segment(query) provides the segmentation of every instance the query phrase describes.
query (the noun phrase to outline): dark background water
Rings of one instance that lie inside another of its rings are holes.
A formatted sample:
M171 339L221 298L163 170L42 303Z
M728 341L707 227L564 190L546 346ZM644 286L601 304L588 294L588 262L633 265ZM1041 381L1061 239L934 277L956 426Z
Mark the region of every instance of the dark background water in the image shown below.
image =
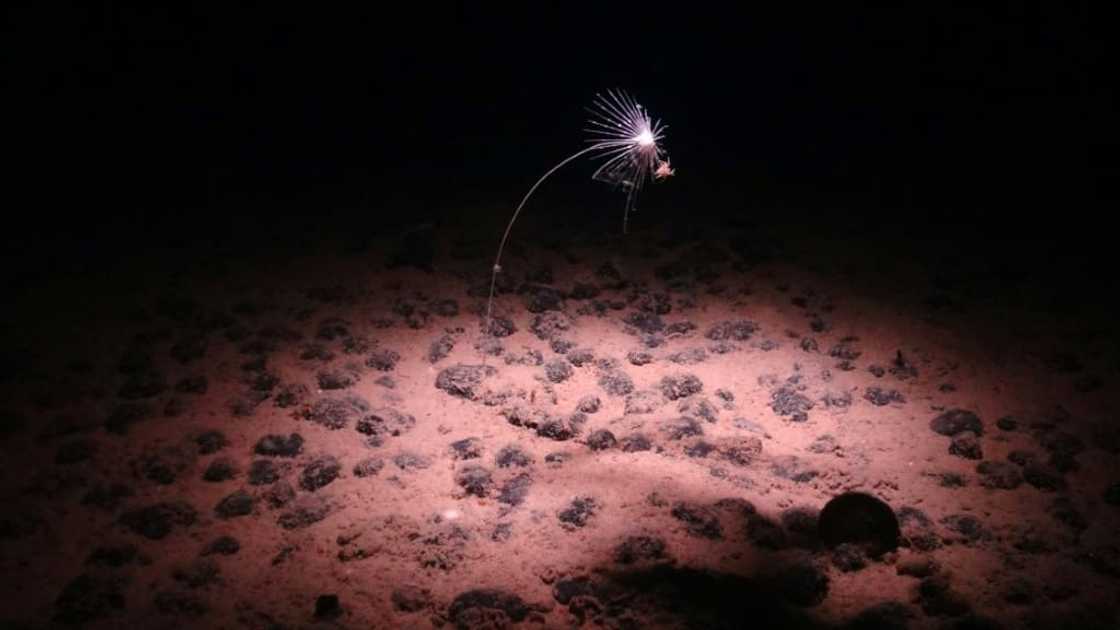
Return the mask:
M314 225L372 233L441 216L453 207L493 207L499 224L537 177L583 145L584 110L598 90L625 88L670 126L666 145L679 176L644 193L641 203L651 214L714 222L750 215L754 220L898 227L899 235L952 234L995 241L1021 236L1049 239L1072 250L1107 251L1111 239L1097 213L1115 206L1115 91L1107 77L1107 51L1087 8L1066 4L993 8L894 7L850 4L825 10L811 3L741 10L647 5L573 7L566 3L535 3L517 8L482 8L463 2L430 4L416 10L232 8L223 4L133 9L120 6L52 3L12 11L4 41L10 109L5 144L16 165L8 172L6 250L20 269L49 267L46 259L83 267L136 248L223 242L234 246L305 234ZM539 192L537 212L574 207L574 220L621 211L621 197L588 179L594 165L577 161Z

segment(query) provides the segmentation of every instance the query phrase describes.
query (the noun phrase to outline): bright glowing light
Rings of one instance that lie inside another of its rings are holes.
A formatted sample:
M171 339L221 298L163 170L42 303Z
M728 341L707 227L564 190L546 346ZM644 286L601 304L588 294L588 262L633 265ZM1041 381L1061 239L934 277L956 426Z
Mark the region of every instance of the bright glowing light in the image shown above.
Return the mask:
M622 188L627 194L627 206L624 217L633 209L636 195L646 181L652 179L659 163L665 159L665 153L660 144L664 140L667 127L660 122L651 118L647 111L628 94L620 91L608 91L604 94L597 94L591 108L587 130L593 158L605 160L591 177Z

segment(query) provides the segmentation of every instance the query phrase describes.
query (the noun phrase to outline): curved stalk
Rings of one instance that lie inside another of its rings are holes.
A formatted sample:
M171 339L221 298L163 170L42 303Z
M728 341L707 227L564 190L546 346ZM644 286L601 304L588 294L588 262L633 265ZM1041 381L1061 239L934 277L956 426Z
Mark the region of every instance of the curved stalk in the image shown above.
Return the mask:
M603 143L596 143L572 155L559 163L542 176L531 188L519 204L506 228L500 243L492 270L492 276L490 287L484 327L484 333L488 335L491 331L491 324L492 308L497 276L501 270L500 259L514 223L527 201L539 186L552 174L563 166L581 156L594 150L603 149Z

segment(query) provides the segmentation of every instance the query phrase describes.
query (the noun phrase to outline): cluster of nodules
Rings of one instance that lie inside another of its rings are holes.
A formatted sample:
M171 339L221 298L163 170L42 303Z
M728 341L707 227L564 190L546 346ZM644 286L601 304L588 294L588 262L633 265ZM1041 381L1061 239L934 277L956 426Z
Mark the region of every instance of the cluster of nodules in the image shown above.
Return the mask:
M1069 413L1060 407L1025 419L1012 415L1002 416L995 422L997 436L993 438L1001 442L1001 451L1009 442L1012 446L1003 460L986 458L984 442L992 432L976 413L962 409L950 409L933 418L929 424L931 431L948 438L947 452L956 457L977 461L975 469L980 485L993 489L1014 490L1024 484L1046 493L1061 493L1070 487L1067 476L1080 470L1078 458L1089 446L1083 438L1067 427L1073 424ZM1097 447L1108 452L1120 451L1112 434L1099 424L1091 438ZM958 474L945 477L945 485L964 485L968 482Z

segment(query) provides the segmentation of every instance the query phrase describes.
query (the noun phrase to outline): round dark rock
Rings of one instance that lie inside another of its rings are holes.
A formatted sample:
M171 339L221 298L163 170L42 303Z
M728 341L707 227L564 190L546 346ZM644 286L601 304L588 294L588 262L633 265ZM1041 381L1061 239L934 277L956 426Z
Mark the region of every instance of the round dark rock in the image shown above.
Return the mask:
M349 326L347 322L339 318L331 317L320 321L316 334L317 338L327 341L332 341L341 338L346 337L350 335Z
M308 491L315 491L329 484L339 477L341 470L341 465L336 457L329 455L325 455L316 458L305 467L300 478L300 487Z
M406 451L399 453L392 458L393 463L402 471L412 471L421 470L429 468L432 464L431 458L415 453Z
M518 446L514 445L509 445L501 449L495 458L495 462L499 468L520 467L524 467L529 466L532 462L531 456Z
M1037 462L1037 455L1031 452L1022 450L1014 450L1007 455L1008 460L1021 467L1025 467L1033 463Z
M955 434L953 437L948 450L949 453L966 459L978 460L983 458L982 448L978 436L970 431Z
M251 464L248 477L250 485L267 485L276 482L280 477L280 473L273 461L269 460L254 460Z
M1059 472L1051 467L1043 464L1035 463L1031 463L1024 467L1023 472L1023 476L1027 483L1036 488L1042 491L1050 492L1063 490L1066 486L1065 480Z
M598 396L592 395L588 395L581 398L577 403L576 407L579 412L590 414L598 412L601 407L601 401Z
M341 390L351 387L357 383L358 375L351 371L343 369L329 369L319 371L316 376L318 385L321 390ZM328 428L342 428L342 426L331 426ZM320 402L327 399L321 399ZM328 426L323 422L324 426Z
M461 460L476 459L482 456L482 443L480 439L475 437L469 437L450 443L452 458Z
M508 365L519 365L538 366L543 365L544 360L543 355L539 350L523 347L519 352L505 352L504 362Z
M632 351L627 354L627 359L632 365L641 366L649 364L654 361L654 357L650 352L642 350Z
M854 543L864 547L873 557L898 548L900 534L900 527L898 519L890 506L872 495L849 491L830 500L821 511L818 520L818 531L820 539L831 548L846 543Z
M488 337L497 338L507 337L515 333L517 329L513 321L507 318L495 315L490 318L489 330L484 331Z
M323 344L317 343L311 343L304 347L299 356L301 360L309 361L314 360L328 362L334 359L335 355L329 348Z
M506 627L511 622L517 623L525 620L530 612L529 606L517 595L496 589L474 589L460 594L451 603L448 610L448 616L457 628L482 627L491 627L495 628ZM483 619L500 620L496 625L481 625L477 623ZM500 616L496 619L486 613L495 613Z
M885 389L877 387L868 387L865 392L864 398L876 406L885 406L892 403L905 403L906 400L903 394L893 389Z
M929 427L936 433L947 436L953 436L965 431L970 431L977 435L983 435L983 424L977 415L970 411L959 409L952 409L932 419Z
M371 457L360 461L353 467L353 474L359 478L365 478L377 475L384 468L384 462L381 458Z
M739 341L744 341L749 340L752 335L759 330L759 325L755 322L748 320L737 320L733 321L726 321L720 322L714 325L705 333L705 337L714 341L730 340Z
M806 483L820 475L819 471L808 462L794 455L785 455L772 458L770 470L775 476L793 481L797 483Z
M591 433L587 438L587 442L588 447L595 451L605 450L612 448L617 444L617 440L612 432L606 429L601 429Z
M654 412L664 404L664 400L659 392L651 390L643 390L629 394L625 400L625 412L627 415L648 414Z
M702 425L695 419L687 416L682 416L664 421L661 426L662 433L670 440L680 440L691 437L700 437L704 433Z
M981 477L981 485L991 488L1011 490L1018 487L1024 479L1018 467L1012 463L988 460L978 464L976 469Z
M492 541L501 543L506 542L512 538L513 532L513 523L506 522L496 524L493 530L490 537Z
M818 542L818 531L819 511L809 507L801 506L799 507L792 507L782 511L780 518L782 525L789 535L790 542L795 546L806 548L814 548Z
M286 437L275 434L266 435L259 440L255 446L254 450L259 455L283 457L293 457L302 451L303 439L298 433L293 433Z
M977 517L969 514L951 514L942 518L940 522L945 528L959 536L959 540L967 544L989 539L993 536L991 533Z
M630 313L623 318L624 322L646 334L653 334L664 330L665 326L664 322L658 314L652 312L640 311L636 311Z
M430 363L435 363L450 355L455 345L455 338L448 334L443 334L430 344L427 358Z
M566 417L558 416L553 416L546 419L536 428L536 435L553 439L559 442L562 442L577 436L587 420L587 416L576 411L576 413Z
M843 572L852 572L860 570L867 566L867 560L863 549L858 545L848 543L844 543L834 547L831 558L833 565Z
M700 440L686 447L684 451L689 457L698 458L704 458L716 450L716 446L710 443Z
M205 559L200 559L175 568L172 574L173 579L193 589L205 587L218 581L220 572L218 565L211 560Z
M719 415L719 410L710 402L707 399L695 397L681 401L678 407L678 411L684 415L694 416L705 420L710 423L714 423L718 421Z
M472 365L459 364L442 369L437 375L435 387L444 391L450 395L476 401L480 394L477 390L481 384L483 380L497 373L497 369L492 366L482 365Z
M590 349L584 348L576 348L569 351L566 355L567 361L576 367L582 367L593 362L595 358L593 353Z
M227 496L220 501L215 509L215 513L221 518L226 519L248 515L252 513L255 500L253 496L242 490L240 490Z
M266 372L260 372L248 380L251 391L261 394L260 398L262 399L278 385L280 381L279 377L274 374Z
M637 562L661 560L665 557L666 543L660 538L641 535L628 537L614 550L614 560L620 564L632 564Z
M283 529L302 529L321 521L330 513L332 508L330 502L320 495L303 495L297 499L289 501L289 510L279 516L277 522Z
M238 540L230 536L221 536L208 543L202 551L201 555L206 556L215 554L226 555L235 555L240 549L240 544Z
M332 430L339 430L355 422L370 411L371 407L368 401L358 395L344 395L338 396L323 397L316 401L303 414L303 418ZM339 389L336 387L323 387L323 374L320 374L320 387L324 389Z
M835 437L830 434L824 434L819 436L809 445L808 450L813 453L824 454L833 453L839 449L839 445Z
M652 445L648 437L642 434L630 434L622 438L619 442L619 446L622 451L628 453L647 451L652 450Z
M592 497L581 496L572 500L568 507L558 513L558 518L563 526L570 528L580 528L586 525L592 516L599 511L600 505L598 501Z
M563 441L571 439L576 436L579 431L580 423L570 421L572 419L555 416L546 419L538 425L536 431L537 435L558 441Z
M310 396L310 391L308 387L301 383L289 383L281 386L274 396L274 404L280 408L288 408L296 406L300 404Z
M549 381L553 383L560 383L565 381L571 377L573 373L573 369L568 363L559 359L546 363L545 368L546 375Z
M145 455L133 463L134 470L139 477L164 485L171 485L175 480L178 473L185 468L185 463L172 452L158 455Z
M209 482L220 482L232 479L236 476L237 472L236 466L232 459L225 457L218 457L210 463L203 474L203 480Z
M626 373L619 370L607 370L598 379L599 386L610 396L626 396L634 391L634 384L632 379Z
M263 496L271 508L279 508L284 506L291 502L296 496L295 490L288 481L281 481L270 487Z
M431 602L431 595L429 591L413 585L404 585L392 591L391 600L396 610L404 612L418 612L423 610L429 606Z
M510 479L501 487L497 501L506 505L515 506L519 505L523 503L528 494L533 482L531 476L527 473L522 473Z
M792 422L806 422L808 418L808 412L816 405L808 397L800 393L797 387L790 385L785 385L774 390L771 394L771 401L770 406L776 415L789 417Z
M381 407L375 409L357 421L356 428L358 432L368 436L367 443L374 447L382 445L388 436L399 436L413 428L416 423L415 417L388 407Z
M660 388L663 395L670 400L676 400L701 392L703 388L703 384L699 378L692 374L677 374L663 377L660 383Z
M473 465L460 470L456 477L456 483L466 491L468 495L472 495L478 497L486 497L488 494L493 483L490 471L481 466Z
M919 551L932 551L941 547L943 543L935 529L932 521L924 512L917 508L909 506L905 506L898 510L898 516L904 538L910 542L910 546Z
M566 315L558 311L549 311L536 316L533 320L530 326L530 330L540 339L546 341L551 340L561 333L568 331L572 326L572 320Z
M671 515L684 524L687 532L693 535L710 539L719 539L723 537L723 531L721 522L717 513L714 509L704 506L690 503L678 502L671 509Z
M197 518L197 514L193 507L184 502L163 502L128 511L121 515L119 522L135 533L152 540L158 540L163 538L171 531L174 526L188 526L194 524Z
M228 445L228 441L220 431L212 430L198 435L195 439L198 449L199 454L206 455L215 453Z
M735 439L730 443L722 448L722 454L727 460L739 466L747 466L754 462L759 456L762 450L762 443L760 439L752 436L752 437L739 438Z
M779 524L770 519L758 514L748 516L746 531L748 539L758 546L766 549L777 550L787 548L789 544L785 531Z
M383 348L374 351L366 360L365 365L373 369L384 372L393 370L400 359L400 354L393 350Z

